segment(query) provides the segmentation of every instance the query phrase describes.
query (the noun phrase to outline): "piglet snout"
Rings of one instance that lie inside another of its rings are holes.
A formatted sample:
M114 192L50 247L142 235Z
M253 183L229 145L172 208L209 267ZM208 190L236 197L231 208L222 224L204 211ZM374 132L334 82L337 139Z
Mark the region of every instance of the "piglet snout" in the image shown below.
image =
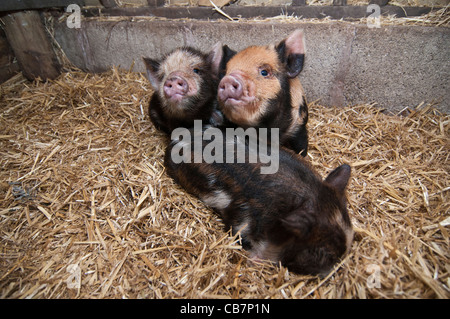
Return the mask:
M176 100L180 99L184 96L185 96L189 89L188 83L182 77L178 76L173 76L166 80L163 88L165 96L170 99L176 99Z
M243 85L241 81L237 77L232 75L229 75L224 77L221 81L219 85L218 96L221 101L225 102L229 99L240 100L243 94Z
M232 108L237 107L246 107L253 103L255 99L255 86L253 82L247 79L239 73L231 73L223 78L219 84L218 93L218 100L223 106Z

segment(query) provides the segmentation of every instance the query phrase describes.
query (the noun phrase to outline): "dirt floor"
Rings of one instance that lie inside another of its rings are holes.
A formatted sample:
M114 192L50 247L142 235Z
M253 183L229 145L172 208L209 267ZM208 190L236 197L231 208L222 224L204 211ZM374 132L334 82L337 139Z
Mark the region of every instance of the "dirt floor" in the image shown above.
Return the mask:
M29 83L19 75L0 86L0 298L450 298L449 230L450 220L449 138L450 116L440 114L430 105L411 105L399 116L386 115L374 105L359 105L342 108L327 108L314 101L310 105L310 151L307 158L322 176L344 162L352 165L352 175L348 189L349 211L356 233L351 251L326 278L295 275L283 267L249 262L246 252L240 249L239 240L223 230L220 220L202 202L187 194L165 174L163 164L163 154L167 139L153 127L148 118L147 107L151 91L143 75L114 69L101 75L71 71L48 83Z

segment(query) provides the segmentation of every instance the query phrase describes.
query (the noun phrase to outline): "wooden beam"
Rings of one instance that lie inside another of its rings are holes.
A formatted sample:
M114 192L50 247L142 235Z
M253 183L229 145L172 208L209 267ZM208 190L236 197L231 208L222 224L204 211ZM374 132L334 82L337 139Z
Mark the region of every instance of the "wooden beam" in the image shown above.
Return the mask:
M52 79L56 78L60 73L60 66L41 18L40 14L36 11L22 11L8 14L2 18L4 24L3 28L9 43L15 55L21 69L24 75L27 79L32 80L39 77L43 80Z
M100 0L101 5L102 5L106 8L112 8L117 7L117 4L115 0Z
M231 17L253 18L258 17L266 18L276 16L283 14L289 15L293 15L304 18L323 18L328 16L334 19L361 18L367 17L370 13L367 13L367 6L285 6L281 7L271 6L250 6L248 7L223 7L222 10ZM223 19L223 16L212 8L206 7L140 7L138 8L106 8L82 9L83 15L87 17L104 16L150 16L163 17L171 19L178 19L187 18L204 20L213 19ZM381 15L395 15L398 17L419 16L441 8L417 7L401 7L388 5L381 7Z
M55 7L66 7L70 4L77 4L83 7L84 3L84 0L1 0L0 5L0 12L9 11L27 10L34 9L39 9Z

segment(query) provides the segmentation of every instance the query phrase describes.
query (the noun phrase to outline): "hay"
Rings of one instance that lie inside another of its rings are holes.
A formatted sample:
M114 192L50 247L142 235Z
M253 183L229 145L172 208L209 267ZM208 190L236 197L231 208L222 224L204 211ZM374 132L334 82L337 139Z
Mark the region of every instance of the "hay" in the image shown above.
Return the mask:
M396 17L396 15L381 15L378 20L380 27L390 25L426 26L441 27L450 27L450 4L440 9L432 11L427 14L424 14L420 16L406 17ZM372 18L367 17L358 19L356 18L346 18L337 20L327 16L319 19L315 18L306 19L300 16L290 14L288 8L286 12L280 15L268 18L261 18L247 19L239 18L239 21L264 22L268 21L286 23L298 23L298 22L319 24L324 23L329 23L335 21L339 21L340 23L353 24L365 24L369 23L374 24L375 20Z
M147 117L146 110L151 91L142 75L114 69L102 75L87 74L77 71L68 72L49 83L28 83L19 75L1 85L0 150L0 298L437 298L449 298L449 150L449 116L440 114L429 105L403 111L407 116L388 116L372 105L351 106L344 108L325 108L314 102L310 107L310 160L323 176L340 163L351 163L353 170L349 190L349 211L356 230L356 238L351 251L327 278L298 276L279 266L249 263L245 251L240 250L238 239L223 231L221 221L197 199L187 194L167 177L162 166L165 137L154 129ZM77 286L77 268L81 277Z

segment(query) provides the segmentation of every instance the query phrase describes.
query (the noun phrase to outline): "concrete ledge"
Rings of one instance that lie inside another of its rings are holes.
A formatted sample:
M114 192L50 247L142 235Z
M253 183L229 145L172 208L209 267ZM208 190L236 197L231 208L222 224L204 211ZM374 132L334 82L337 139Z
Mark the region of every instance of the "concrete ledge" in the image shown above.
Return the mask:
M396 113L406 107L414 107L422 102L438 102L438 108L445 113L450 113L450 58L450 29L444 28L413 26L381 26L381 28L369 28L364 24L352 24L343 22L313 23L250 22L241 23L231 22L137 20L133 21L99 21L94 19L82 22L81 29L69 29L64 22L55 24L55 37L68 57L77 67L90 72L102 72L114 65L129 68L135 60L134 70L138 72L144 71L141 56L158 58L174 48L183 45L192 45L207 52L218 40L234 49L239 50L251 45L262 45L280 41L295 29L300 28L305 31L307 54L304 69L300 75L309 101L320 99L321 104L332 106L341 106L360 103L377 103L381 107Z

